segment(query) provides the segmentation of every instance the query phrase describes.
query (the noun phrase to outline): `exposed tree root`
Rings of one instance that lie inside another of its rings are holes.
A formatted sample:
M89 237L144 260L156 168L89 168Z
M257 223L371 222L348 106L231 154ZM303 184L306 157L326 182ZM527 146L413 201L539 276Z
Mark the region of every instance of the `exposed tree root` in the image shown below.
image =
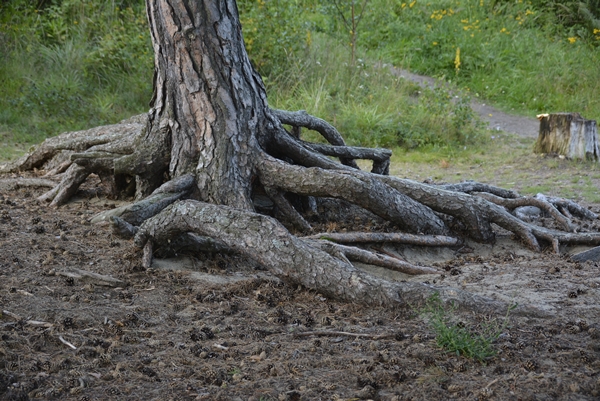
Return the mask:
M51 202L49 206L59 206L63 204L75 194L80 186L86 179L90 173L87 168L73 163L64 174L62 181L56 186L38 198L38 200Z
M567 216L563 215L554 205L544 200L532 197L523 197L507 199L488 193L478 193L478 195L491 202L505 207L510 210L520 207L527 206L534 206L545 211L561 225L563 230L570 232L574 232L576 228Z
M257 161L255 168L255 184L273 203L273 215L298 232L310 233L313 229L310 217L318 208L319 198L338 199L358 206L391 223L401 232L388 233L370 232L326 233L300 238L293 236L273 218L243 210L199 202L191 199L202 199L196 173L183 174L162 184L163 177L155 172L167 171L168 156L152 157L157 151L141 145L146 137L145 116L119 124L66 134L50 139L12 165L0 167L4 171L17 172L35 168L47 171L48 176L61 177L61 182L39 198L57 207L73 196L90 173L98 174L112 196L127 196L136 193L138 201L129 205L101 213L93 218L92 222L109 221L116 235L134 239L143 250L142 266L150 268L154 256L181 252L240 253L259 262L283 279L313 288L325 294L349 300L375 304L405 305L417 303L435 292L464 306L505 313L507 305L453 290L412 283L391 283L374 277L353 266L352 261L380 266L408 274L438 274L437 269L410 264L391 255L336 243L380 243L391 242L425 246L459 246L466 236L482 242L493 242L494 236L493 223L512 232L533 249L541 250L540 241L549 242L557 253L561 244L600 244L600 233L577 233L570 214L589 219L598 218L595 214L571 201L539 195L534 198L520 196L516 192L475 182L446 185L433 185L387 176L391 152L384 149L369 149L346 146L340 134L329 124L304 112L293 113L277 110L272 113L282 123L292 126L292 134L275 124L261 147L252 151ZM509 212L520 206L535 206L548 213L564 231L551 230L522 220ZM301 127L318 131L331 145L312 144L295 137ZM360 171L354 161L359 158L373 161L372 173ZM45 179L40 185L51 185Z
M402 233L377 233L355 232L348 232L344 233L325 233L315 234L304 238L311 239L323 239L336 242L345 243L382 243L386 242L424 246L445 246L449 247L461 245L463 243L461 239L445 236L435 236L417 235Z
M0 165L0 172L25 171L44 168L49 171L60 167L56 172L63 171L71 164L70 157L74 152L93 151L100 150L107 151L118 149L124 153L132 153L134 140L146 124L147 116L144 114L132 117L117 124L98 127L83 131L69 132L46 140L32 151L14 162L4 165Z
M581 218L592 220L597 219L599 216L578 204L570 200L556 197L551 197L538 193L535 198L549 203L553 205L561 211L565 216L570 217L569 214L572 214Z
M416 202L407 195L403 194L384 184L377 179L379 175L350 171L335 171L318 168L305 168L288 164L265 155L262 164L258 167L261 174L261 180L265 185L300 195L322 197L330 197L343 199L360 206L383 218L396 224L402 229L413 232L442 235L449 233L443 221L428 208Z
M306 241L293 236L281 225L270 217L227 207L208 204L192 200L184 200L171 205L162 212L143 223L135 237L135 244L143 249L149 241L155 244L161 244L184 233L193 232L204 237L209 237L223 243L236 252L256 261L288 283L299 284L312 288L326 295L340 299L374 305L387 305L391 307L406 307L420 305L431 295L438 293L444 302L453 302L459 307L467 309L477 309L484 313L497 314L505 314L509 306L504 303L453 289L443 288L412 282L391 282L377 278L358 269L343 258L337 258L315 246L313 241ZM541 315L542 312L519 306L514 312Z
M14 190L19 188L30 187L48 187L52 188L56 186L56 182L48 179L40 178L27 178L20 177L16 178L12 178L0 179L0 190Z
M428 267L417 266L399 259L385 255L374 253L360 248L341 245L328 242L319 242L315 245L335 257L341 258L342 255L350 261L355 261L382 267L408 274L414 275L421 274L432 274L441 273L441 271Z

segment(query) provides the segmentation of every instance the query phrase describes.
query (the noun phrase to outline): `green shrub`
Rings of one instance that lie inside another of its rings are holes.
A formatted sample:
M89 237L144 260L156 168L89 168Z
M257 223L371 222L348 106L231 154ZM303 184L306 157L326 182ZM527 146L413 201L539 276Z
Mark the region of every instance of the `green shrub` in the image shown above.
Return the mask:
M285 70L295 54L311 44L310 24L299 17L303 9L297 0L237 0L243 32L244 41L252 62L259 72L266 76L273 74L280 73Z

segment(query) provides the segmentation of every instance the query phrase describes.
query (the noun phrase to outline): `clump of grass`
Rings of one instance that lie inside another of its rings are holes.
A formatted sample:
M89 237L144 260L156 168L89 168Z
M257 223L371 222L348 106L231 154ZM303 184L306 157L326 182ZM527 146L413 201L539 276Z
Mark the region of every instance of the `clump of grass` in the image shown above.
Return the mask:
M436 335L436 342L439 347L449 352L482 362L496 355L496 351L493 344L506 327L508 320L508 311L506 317L502 323L495 321L481 324L478 330L472 330L468 328L461 322L457 321L455 313L456 308L453 306L446 308L443 304L437 292L428 299L425 306L420 312L427 320L432 327Z
M48 137L66 131L82 129L115 122L145 110L151 96L152 56L143 2L138 1L108 2L92 2L81 0L54 2L31 2L17 0L0 4L0 126L0 157L10 159L18 156L21 150Z
M303 109L334 124L350 145L416 148L427 146L452 146L476 143L484 138L482 126L471 108L468 96L454 98L447 89L439 87L435 89L421 88L409 81L395 75L388 65L358 58L355 64L344 62L347 48L327 36L314 34L311 46L304 55L289 63L290 69L284 74L266 79L270 103L278 108L294 110ZM318 140L318 136L308 136L309 140Z

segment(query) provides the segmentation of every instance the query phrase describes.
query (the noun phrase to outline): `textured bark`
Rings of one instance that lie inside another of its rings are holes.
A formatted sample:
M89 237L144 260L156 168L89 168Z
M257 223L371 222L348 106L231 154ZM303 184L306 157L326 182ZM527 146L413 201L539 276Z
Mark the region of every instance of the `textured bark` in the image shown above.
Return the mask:
M540 126L538 139L535 145L534 151L538 153L562 155L572 159L585 159L597 161L600 157L600 151L598 143L597 125L595 120L587 120L577 113L557 113L537 116L540 120Z
M400 227L408 231L428 234L447 234L447 229L443 221L428 208L424 207L412 199L377 180L377 175L361 173L355 173L351 171L335 172L319 168L304 168L296 166L292 166L265 156L259 168L263 178L262 180L266 185L302 195L334 197L350 201L386 219L395 223Z
M147 2L149 20L155 56L155 70L153 104L149 114L148 134L141 140L141 145L150 146L150 150L141 150L149 160L148 170L142 177L147 182L166 171L171 178L190 173L196 175L199 199L209 202L251 210L251 179L254 174L256 160L254 156L259 140L257 133L266 134L271 124L262 79L252 68L244 47L235 0L217 1L212 0L194 1L155 0Z
M135 238L135 244L143 249L149 241L158 245L187 232L194 232L200 235L218 239L233 250L254 260L265 266L283 280L292 284L301 284L331 297L359 303L375 305L387 305L391 307L406 307L420 305L434 293L438 293L443 301L453 303L459 307L467 309L477 309L485 313L496 314L505 314L509 306L501 302L452 289L411 282L400 283L383 280L366 273L341 258L337 258L313 245L312 241L304 241L292 235L274 219L261 215L227 207L222 207L190 200L175 203L143 224ZM527 313L532 312L522 307L513 313Z
M344 233L324 233L316 234L305 238L312 239L321 239L343 243L372 243L376 242L383 243L385 242L424 246L447 246L449 247L461 245L462 241L456 238L445 236L428 236L399 233L376 233L354 232L348 232Z

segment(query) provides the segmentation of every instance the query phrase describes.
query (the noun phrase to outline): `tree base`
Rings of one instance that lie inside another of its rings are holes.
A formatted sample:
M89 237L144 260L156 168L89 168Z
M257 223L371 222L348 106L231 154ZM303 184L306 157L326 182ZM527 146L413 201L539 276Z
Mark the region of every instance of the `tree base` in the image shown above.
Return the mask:
M271 135L271 142L253 150L257 162L255 180L252 184L252 209L222 206L199 201L198 178L194 172L169 179L148 178L149 148L141 145L148 129L142 116L110 126L61 135L50 139L13 164L0 167L2 171L45 170L48 177L60 178L60 183L38 199L59 206L70 199L90 174L98 175L107 194L115 198L136 195L138 200L132 204L102 213L94 218L92 222L109 221L115 235L135 239L135 244L143 250L142 267L150 268L154 256L185 252L241 255L256 262L290 284L299 284L336 298L370 304L408 307L422 302L436 292L445 301L494 313L505 313L509 305L455 290L416 283L389 282L366 273L355 266L357 262L383 267L409 274L443 274L441 269L409 263L383 249L382 244L394 242L450 247L460 251L467 237L482 242L494 242L494 225L510 231L532 249L538 251L547 244L559 253L560 243L600 245L600 232L578 233L577 219L596 219L596 215L574 203L563 199L542 196L522 197L515 192L474 182L446 185L425 184L386 175L390 151L347 147L334 127L305 113L274 111L273 115L296 128L307 127L318 130L332 145L312 146L296 138L280 126ZM517 211L524 206L537 208L552 219L553 225L547 228L519 218ZM354 160L358 156L373 160L373 173L359 171ZM340 164L326 156L340 157ZM162 171L155 165L152 171Z

